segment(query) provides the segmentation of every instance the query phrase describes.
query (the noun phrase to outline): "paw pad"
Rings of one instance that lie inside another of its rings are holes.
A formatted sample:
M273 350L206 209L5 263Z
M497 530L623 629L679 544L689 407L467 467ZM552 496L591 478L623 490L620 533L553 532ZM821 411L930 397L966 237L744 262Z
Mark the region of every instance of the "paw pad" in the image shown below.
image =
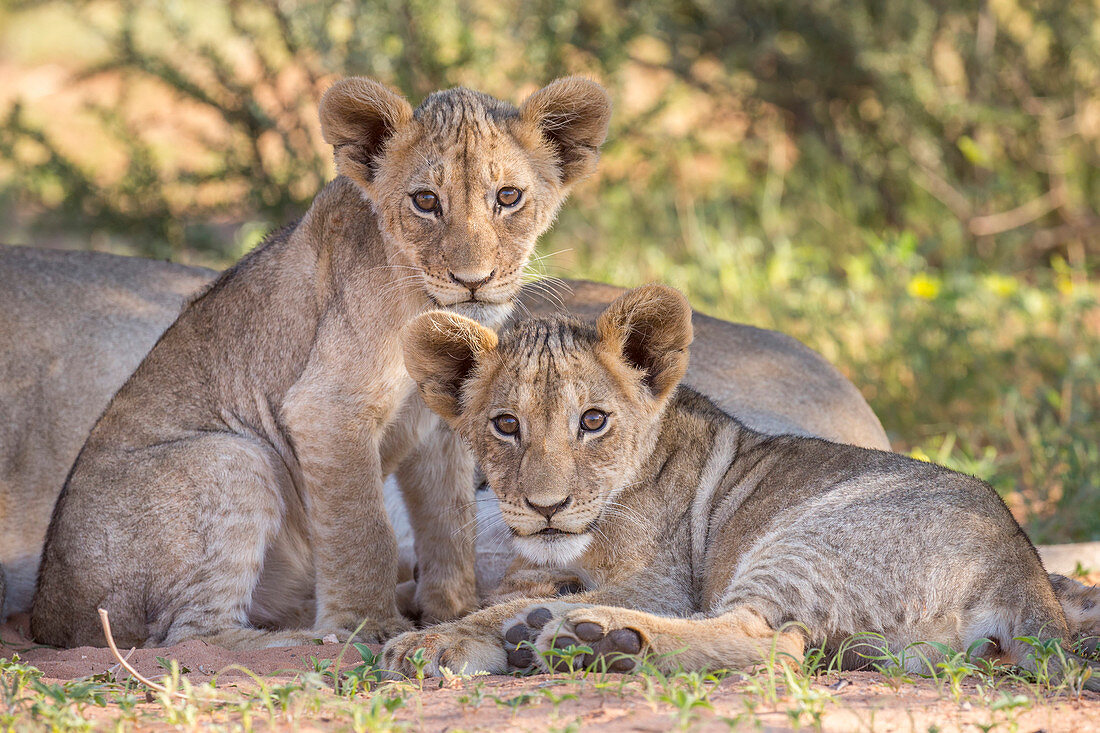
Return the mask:
M576 635L582 640L588 642L592 642L597 641L604 636L603 630L601 626L597 624L589 622L583 622L576 625L575 630Z
M553 615L550 610L544 607L540 607L531 611L527 617L527 625L535 629L542 629L551 619Z
M624 629L616 629L610 632L607 637L617 652L627 654L635 655L640 653L642 644L640 636L635 630L623 628Z
M507 643L507 660L510 667L521 669L530 668L534 663L534 653L531 647L526 645L520 646L523 642L532 642L537 635L537 630L533 630L525 624L519 623L509 628L504 636Z
M628 672L634 669L636 662L632 657L640 653L643 645L640 634L633 629L619 628L605 632L601 625L593 622L578 622L569 633L563 629L551 639L552 648L559 650L582 645L591 647L593 651L576 658L576 663L582 668L591 668L613 672ZM531 647L535 643L543 629L554 617L548 608L538 607L529 612L524 620L516 623L505 631L505 637L509 666L520 669L530 668L535 663L535 655ZM568 663L565 659L555 658L548 661L552 668L560 672L568 668Z

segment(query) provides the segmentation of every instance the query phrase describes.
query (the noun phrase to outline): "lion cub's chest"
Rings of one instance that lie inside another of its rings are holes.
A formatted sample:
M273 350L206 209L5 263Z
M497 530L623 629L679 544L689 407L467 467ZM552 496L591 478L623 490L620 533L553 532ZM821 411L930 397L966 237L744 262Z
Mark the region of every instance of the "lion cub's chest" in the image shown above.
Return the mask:
M363 308L361 313L353 313L322 324L308 363L297 381L288 392L282 407L283 420L298 442L304 441L327 452L340 452L340 439L358 444L379 442L385 429L398 414L399 409L413 391L414 386L405 369L401 351L399 320L395 314ZM345 443L343 451L353 447Z

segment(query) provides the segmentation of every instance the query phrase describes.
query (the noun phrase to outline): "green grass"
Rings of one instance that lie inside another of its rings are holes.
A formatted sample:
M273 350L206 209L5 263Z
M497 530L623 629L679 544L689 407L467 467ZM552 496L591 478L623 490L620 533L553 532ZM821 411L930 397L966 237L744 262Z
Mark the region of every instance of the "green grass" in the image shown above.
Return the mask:
M565 673L527 678L521 688L476 676L452 674L442 679L425 679L421 673L403 681L380 681L373 652L356 644L361 660L334 677L333 667L316 661L292 678L270 679L251 674L229 686L190 682L176 660L164 660L163 691L148 691L132 680L119 681L107 675L67 682L45 682L40 671L14 657L0 662L0 731L40 731L126 730L168 726L180 730L250 731L277 728L317 727L366 732L417 729L426 723L423 705L433 695L448 694L453 715L476 721L479 712L495 709L518 728L575 731L586 727L584 709L640 705L673 729L686 730L709 720L727 724L732 729L754 730L766 726L785 726L794 730L822 730L830 716L844 712L855 715L863 728L874 731L876 711L882 704L848 705L842 693L845 678L821 650L811 650L801 661L773 657L751 671L661 672L648 660L639 658L637 674L618 675L572 665ZM914 644L899 654L884 653L873 635L865 635L852 642L866 653L901 700L915 686L932 682L939 698L967 710L971 724L982 730L1015 730L1019 714L1081 697L1081 676L1076 671L1056 680L1049 661L1066 658L1059 645L1033 640L1038 672L1028 673L994 664L939 645ZM890 667L904 665L906 655L923 660L917 672L891 676ZM581 649L559 650L552 661L575 661Z

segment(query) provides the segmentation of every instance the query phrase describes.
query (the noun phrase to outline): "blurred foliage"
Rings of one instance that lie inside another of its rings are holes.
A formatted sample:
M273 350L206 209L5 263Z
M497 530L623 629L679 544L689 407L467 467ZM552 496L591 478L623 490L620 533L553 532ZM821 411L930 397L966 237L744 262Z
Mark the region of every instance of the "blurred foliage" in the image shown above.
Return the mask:
M1029 0L934 2L623 0L292 2L287 0L51 2L8 0L0 8L0 68L11 82L0 89L0 217L6 237L39 242L53 239L207 264L224 264L255 244L265 230L300 215L332 170L316 121L316 100L332 80L346 74L371 74L407 92L414 103L434 89L463 83L514 101L562 73L586 73L603 80L615 97L616 113L598 178L580 189L542 244L562 274L609 279L626 286L657 278L681 287L707 312L792 333L838 364L864 391L899 447L991 479L1041 539L1100 537L1100 331L1094 268L1100 227L1100 3Z

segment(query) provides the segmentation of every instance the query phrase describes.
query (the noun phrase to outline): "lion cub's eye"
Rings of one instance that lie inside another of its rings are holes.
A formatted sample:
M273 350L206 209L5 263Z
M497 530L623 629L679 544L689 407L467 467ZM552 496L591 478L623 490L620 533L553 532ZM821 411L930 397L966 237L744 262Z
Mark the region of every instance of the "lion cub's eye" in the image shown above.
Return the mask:
M517 188L509 186L505 186L498 190L497 195L497 201L501 206L508 207L514 206L521 200L522 192Z
M596 432L603 428L606 422L607 414L601 410L595 409L589 409L582 414L581 419L581 426L583 430L590 432Z
M415 207L419 210L426 213L431 213L435 211L439 208L439 200L437 195L433 192L429 190L422 190L412 194L412 199Z
M492 418L492 423L497 432L505 436L515 436L519 431L519 420L513 415L505 413Z

